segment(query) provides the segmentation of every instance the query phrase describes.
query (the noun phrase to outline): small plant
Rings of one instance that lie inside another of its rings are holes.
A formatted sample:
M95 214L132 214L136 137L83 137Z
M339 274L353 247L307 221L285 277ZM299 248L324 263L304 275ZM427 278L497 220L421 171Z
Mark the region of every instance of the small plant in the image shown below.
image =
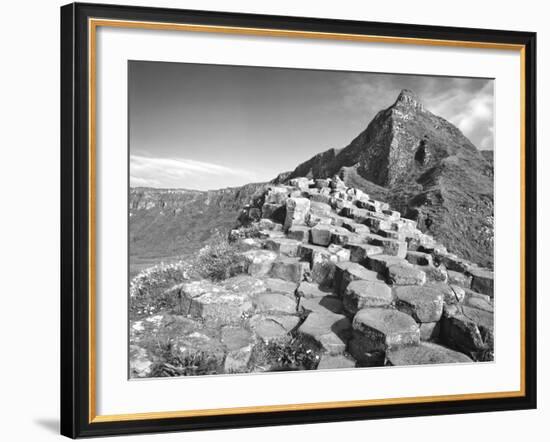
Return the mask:
M212 356L204 352L198 352L182 357L176 356L171 352L172 346L170 342L163 346L160 361L153 366L151 374L152 377L169 377L186 376L209 375L220 373L219 360Z
M219 281L243 272L246 270L245 265L245 261L238 246L230 243L227 239L220 234L216 234L210 243L201 249L197 258L193 264L193 266L197 273L204 277L215 281Z
M319 363L320 357L319 352L309 346L305 345L301 340L293 339L289 342L273 342L258 345L255 350L254 365L261 367L269 371L315 370Z
M190 280L195 272L190 264L184 261L178 261L170 264L162 263L146 269L142 271L131 280L129 292L130 296L130 315L132 319L138 319L145 316L157 313L166 307L166 300L162 294L175 285Z

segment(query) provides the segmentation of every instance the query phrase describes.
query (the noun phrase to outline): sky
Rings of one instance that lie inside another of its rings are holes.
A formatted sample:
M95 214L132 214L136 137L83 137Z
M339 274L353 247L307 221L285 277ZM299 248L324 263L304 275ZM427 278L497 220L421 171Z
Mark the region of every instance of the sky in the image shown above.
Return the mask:
M481 79L353 72L136 61L129 61L129 107L130 185L163 188L179 188L204 190L238 186L248 183L269 181L282 172L291 170L314 155L331 148L342 148L365 129L377 112L392 105L401 90L405 88L413 90L428 110L451 121L480 149L493 149L493 80Z

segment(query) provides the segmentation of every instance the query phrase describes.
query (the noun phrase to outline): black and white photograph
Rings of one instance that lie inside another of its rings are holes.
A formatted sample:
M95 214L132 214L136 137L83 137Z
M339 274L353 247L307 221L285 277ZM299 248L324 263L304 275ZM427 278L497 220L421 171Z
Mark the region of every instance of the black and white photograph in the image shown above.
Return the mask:
M464 78L376 73L140 61L129 61L129 378L143 378L412 365L493 362L493 159L496 148L493 131L493 79Z

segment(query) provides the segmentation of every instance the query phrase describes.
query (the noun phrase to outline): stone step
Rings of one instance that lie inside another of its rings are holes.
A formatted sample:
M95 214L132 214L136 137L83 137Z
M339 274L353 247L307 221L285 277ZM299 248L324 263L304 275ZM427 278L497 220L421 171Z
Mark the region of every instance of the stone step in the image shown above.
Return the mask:
M345 351L351 328L350 320L344 315L329 313L325 313L311 312L300 326L297 331L298 336L308 345L310 345L320 352L335 355L341 354Z
M386 365L398 366L413 365L438 364L463 363L469 363L474 362L464 354L433 343L422 342L418 345L389 349L386 353Z

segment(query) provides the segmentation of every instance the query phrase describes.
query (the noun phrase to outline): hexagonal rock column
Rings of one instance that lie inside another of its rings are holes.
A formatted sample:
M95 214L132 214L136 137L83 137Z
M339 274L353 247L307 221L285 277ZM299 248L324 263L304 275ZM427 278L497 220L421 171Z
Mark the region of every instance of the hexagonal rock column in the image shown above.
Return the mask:
M340 355L332 356L334 355L323 354L320 359L317 369L319 370L342 369L353 368L356 366L356 362L348 356Z
M309 213L310 205L310 200L306 198L288 198L286 202L286 216L284 224L285 231L291 227L297 225L305 225L306 221L307 214Z
M252 317L249 321L249 325L254 334L265 343L276 342L285 342L290 340L291 338L289 334L298 324L300 320L299 316L289 315L259 314Z
M371 255L368 255L366 259L366 267L371 270L376 271L374 272L385 274L390 266L400 264L407 265L411 265L404 259L396 256L392 256L384 254L375 254Z
M419 327L412 317L396 310L380 308L366 308L359 311L355 316L352 323L353 331L353 338L349 341L348 352L363 366L384 365L386 351L391 348L406 345L417 345L420 341Z
M296 290L296 296L299 298L303 298L308 299L313 298L322 297L333 294L331 291L323 290L318 286L320 285L313 283L304 281L300 283Z
M441 322L440 339L442 343L452 348L462 352L477 360L488 360L492 359L493 341L493 316L491 313L465 306L453 306L450 308L446 308L442 317Z
M336 288L339 295L343 296L349 283L356 280L362 280L379 281L383 282L383 278L379 277L377 273L367 269L363 266L357 263L349 262L345 262L343 266L336 266L338 272L339 270L338 281L339 285Z
M311 243L316 245L323 246L327 246L330 244L332 232L333 230L333 226L325 224L316 224L310 231L310 239Z
M249 275L256 276L262 276L267 275L270 271L272 267L273 263L277 258L277 253L272 251L264 250L249 250L243 254L248 265L247 271Z
M447 271L448 275L448 280L449 284L454 284L460 286L464 288L470 288L471 286L472 281L472 277L473 276L462 273L450 270Z
M297 305L295 300L284 294L278 293L261 293L253 296L252 301L255 310L259 312L274 312L291 314L296 313Z
M184 284L181 287L181 305L183 313L195 318L201 318L207 322L211 322L217 324L227 324L239 321L243 313L247 312L252 308L249 293L244 292L234 292L222 286L203 280Z
M464 354L433 343L423 342L416 346L408 346L391 349L386 352L386 364L396 366L411 365L434 364L463 363L474 362Z
M443 310L443 296L436 290L424 287L416 286L400 286L393 289L393 293L396 299L396 305L397 309L411 316L419 323L425 323L436 322L440 320Z
M382 282L363 280L356 280L349 283L343 295L343 304L347 312L353 315L363 308L372 307L380 307L389 305L392 301L392 292L389 286Z
M310 345L319 351L333 355L341 354L345 351L351 325L349 319L344 315L329 313L321 313L311 312L297 331L298 335L306 345Z
M465 290L461 287L454 285L447 284L443 283L431 283L427 283L427 284L424 286L437 291L443 296L443 301L447 304L453 304L460 303L464 300L465 294Z
M472 276L472 281L471 288L475 291L493 297L494 281L494 276L492 271L485 269L473 269L469 272Z
M408 265L400 264L396 264L388 267L387 273L388 275L388 282L395 285L423 285L426 281L426 274L421 270L409 264Z
M297 177L299 178L294 178L289 181L290 185L296 187L301 190L305 190L309 189L310 184L310 180L308 178L302 177Z
M306 226L293 226L288 229L287 234L288 238L296 240L305 243L309 242L310 232L310 228Z
M270 273L272 277L281 279L297 283L301 282L304 276L305 272L309 271L310 267L308 262L300 261L299 258L281 257L275 261L274 260Z
M313 282L322 285L331 285L334 278L335 265L339 259L338 255L330 252L327 248L313 245L302 245L299 249L300 257L311 264L311 278Z
M396 256L400 258L404 258L407 254L407 246L406 242L390 238L386 238L378 239L380 238L375 238L370 241L371 244L379 246L383 248L384 254L392 256Z
M274 238L266 240L265 245L266 249L271 250L280 254L292 257L296 257L298 253L298 248L301 243L297 240L283 237L284 238Z
M355 262L362 264L366 264L366 260L369 256L383 253L383 247L367 244L354 244L353 243L345 245L350 251L350 261Z

